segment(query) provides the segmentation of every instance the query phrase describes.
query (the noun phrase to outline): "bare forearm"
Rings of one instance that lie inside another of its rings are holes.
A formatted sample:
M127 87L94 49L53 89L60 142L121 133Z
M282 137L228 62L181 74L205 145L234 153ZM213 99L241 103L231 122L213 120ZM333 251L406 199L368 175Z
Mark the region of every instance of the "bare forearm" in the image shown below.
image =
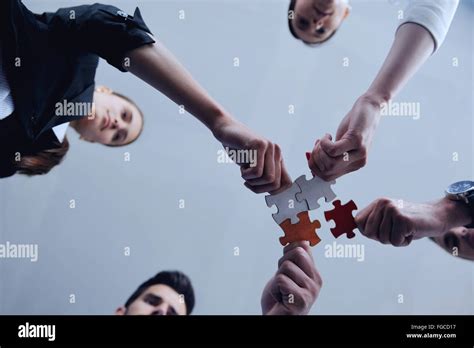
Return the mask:
M374 98L380 103L386 102L396 95L432 54L435 46L434 41L431 35L426 29L419 25L412 23L408 23L401 26L397 31L394 42L388 55L383 65L378 74L366 93Z
M208 94L194 79L191 75L167 49L160 43L141 47L132 51L127 55L130 59L129 71L164 94L178 105L183 105L186 111L192 114L212 131L214 131L217 125L223 118L228 117L227 112L215 101Z
M471 224L473 219L471 210L468 205L462 202L458 201L454 201L447 198L443 198L438 201L433 203L429 203L434 211L435 216L439 217L440 225L437 233L433 234L422 234L415 236L415 239L419 239L425 237L429 237L442 235L454 228L462 227Z
M441 206L445 213L445 220L447 224L445 232L453 228L465 226L471 224L473 219L471 210L468 205L463 202L457 201L453 201L447 198L443 198L438 204Z

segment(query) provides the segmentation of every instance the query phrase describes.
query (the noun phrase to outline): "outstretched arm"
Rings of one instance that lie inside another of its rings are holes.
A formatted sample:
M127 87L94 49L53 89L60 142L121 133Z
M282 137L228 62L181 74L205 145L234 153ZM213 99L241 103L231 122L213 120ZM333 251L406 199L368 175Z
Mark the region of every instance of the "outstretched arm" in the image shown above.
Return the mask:
M291 184L291 180L285 170L280 149L277 145L258 135L236 120L215 101L206 92L193 78L190 74L166 48L154 38L145 23L138 8L132 16L111 5L95 4L60 9L56 12L36 15L37 19L49 27L52 40L63 46L69 44L71 49L95 53L123 72L128 70L157 89L179 105L181 105L210 129L227 150L235 150L246 154L243 161L239 163L246 187L257 193L274 192Z
M454 228L468 225L473 222L473 217L469 207L465 203L461 202L453 201L447 198L443 198L438 201L424 204L405 202L382 198L373 202L367 207L358 213L355 220L361 233L367 237L385 244L390 244L394 246L406 246L414 239L420 239L426 237L440 237L448 231Z
M214 132L225 119L230 117L223 107L210 97L208 93L196 82L190 74L164 45L159 42L132 50L126 55L130 60L130 67L124 66L128 70L147 83L164 94L178 105L183 105L187 111L193 115L203 123L209 129Z
M126 55L129 59L129 71L161 92L177 104L181 105L205 125L223 145L226 149L235 150L246 150L249 155L247 159L254 159L244 163L240 163L242 176L245 181L245 185L255 193L261 193L268 192L272 193L291 185L291 179L286 171L279 146L258 135L241 123L236 120L203 89L194 79L191 75L167 49L160 42L149 45L143 46L133 50Z
M381 106L397 95L397 94L441 44L446 36L458 4L458 0L412 0L410 5L406 11L407 19L399 28L395 36L394 42L378 74L366 92L359 97L350 111L342 121L337 131L335 140L328 134L316 142L308 163L314 174L326 180L333 180L345 174L358 170L366 165L369 150L380 119Z

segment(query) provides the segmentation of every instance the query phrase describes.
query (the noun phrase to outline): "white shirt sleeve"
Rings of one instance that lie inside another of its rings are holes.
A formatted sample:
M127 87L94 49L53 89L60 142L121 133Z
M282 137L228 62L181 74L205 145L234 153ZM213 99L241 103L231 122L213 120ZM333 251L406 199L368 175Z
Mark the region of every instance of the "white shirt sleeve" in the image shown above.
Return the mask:
M447 34L456 11L460 0L410 0L405 12L404 19L400 26L407 23L415 23L420 25L427 29L431 34L434 40L435 46L434 52L441 46Z
M2 53L2 48L0 43L0 120L1 120L12 114L14 110L14 105L9 83L8 82L5 72L3 68Z

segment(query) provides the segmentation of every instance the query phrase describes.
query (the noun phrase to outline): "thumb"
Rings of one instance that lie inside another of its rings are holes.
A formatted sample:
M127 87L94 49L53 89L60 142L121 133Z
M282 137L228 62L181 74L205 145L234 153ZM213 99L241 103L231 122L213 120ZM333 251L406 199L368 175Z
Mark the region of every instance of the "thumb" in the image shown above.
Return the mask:
M354 145L352 140L348 138L343 138L335 142L330 141L329 139L325 137L325 138L321 139L320 145L323 150L330 156L333 157L337 157L342 155L346 152L357 149L355 145Z

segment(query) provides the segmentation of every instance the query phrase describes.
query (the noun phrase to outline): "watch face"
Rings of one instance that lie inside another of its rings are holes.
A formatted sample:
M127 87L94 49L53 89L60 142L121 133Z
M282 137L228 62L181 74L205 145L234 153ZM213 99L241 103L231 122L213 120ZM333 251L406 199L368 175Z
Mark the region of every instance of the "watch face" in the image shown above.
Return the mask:
M474 182L470 181L463 181L455 183L451 185L450 185L447 191L451 194L460 194L468 192L470 190L474 189Z

